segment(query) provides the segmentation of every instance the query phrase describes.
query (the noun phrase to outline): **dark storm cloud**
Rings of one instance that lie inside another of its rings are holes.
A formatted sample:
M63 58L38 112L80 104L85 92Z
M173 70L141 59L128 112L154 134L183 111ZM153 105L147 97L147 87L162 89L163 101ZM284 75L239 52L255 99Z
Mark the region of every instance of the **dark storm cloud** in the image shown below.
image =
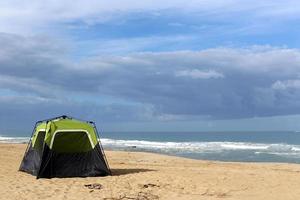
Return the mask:
M296 49L277 48L265 46L242 48L218 48L199 51L186 51L151 53L139 53L122 56L104 56L92 57L76 62L71 61L65 48L44 38L33 37L29 38L6 34L0 34L0 89L27 96L36 99L30 103L25 102L18 108L34 115L40 111L36 111L37 106L54 114L59 113L76 113L86 112L96 113L97 117L109 116L110 120L146 120L161 119L172 120L196 117L209 117L213 119L226 119L295 114L300 114L300 92L299 88L300 70L300 51ZM126 102L115 104L114 109L107 109L112 103L101 100L103 95ZM6 102L5 107L6 109L15 107L19 102L15 100ZM96 103L88 105L76 100L89 95L89 102ZM9 111L0 109L1 115ZM3 92L2 97L9 96ZM77 94L75 100L71 95ZM41 102L39 97L46 100ZM106 105L102 107L98 104Z
M59 100L40 97L20 96L2 96L0 99L0 133L5 135L11 132L16 134L21 133L19 134L29 133L33 125L36 121L62 115L68 115L79 119L88 120L96 122L99 128L102 128L102 122L126 122L129 120L133 120L138 122L143 118L148 117L143 115L148 112L147 107L139 105L134 106L130 105L113 104L105 105L100 105L90 102L81 103L70 100L63 99Z

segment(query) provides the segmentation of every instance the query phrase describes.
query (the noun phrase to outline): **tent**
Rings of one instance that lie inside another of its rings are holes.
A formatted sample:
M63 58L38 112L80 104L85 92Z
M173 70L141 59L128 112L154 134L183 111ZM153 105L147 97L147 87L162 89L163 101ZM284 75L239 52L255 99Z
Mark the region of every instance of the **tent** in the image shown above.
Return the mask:
M77 120L67 116L62 116L37 122L34 128L31 138L29 142L22 161L19 170L32 174L39 178L66 177L77 177L100 176L111 175L111 173L102 147L99 138L95 123Z

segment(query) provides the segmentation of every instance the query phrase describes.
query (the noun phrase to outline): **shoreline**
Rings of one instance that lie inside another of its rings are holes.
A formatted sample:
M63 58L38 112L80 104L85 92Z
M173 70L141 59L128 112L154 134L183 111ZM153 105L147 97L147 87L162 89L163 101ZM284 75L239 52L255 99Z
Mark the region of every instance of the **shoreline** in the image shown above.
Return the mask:
M182 199L249 199L290 199L292 200L300 198L300 164L290 163L225 162L219 161L201 160L163 155L158 153L119 151L111 151L105 150L106 157L113 174L113 176L102 177L72 178L37 179L33 176L23 172L19 172L18 168L25 150L27 144L0 144L0 199L72 199L76 200L85 199L104 199L108 200L117 199ZM92 185L94 184L101 184L101 189L90 189L84 185Z
M111 152L121 152L138 153L153 154L159 156L164 156L171 157L179 159L185 159L193 161L208 162L210 162L218 164L255 164L253 165L258 164L269 165L267 164L274 165L296 165L300 166L300 163L296 163L280 162L272 162L248 161L227 161L217 160L203 159L199 159L182 156L167 154L155 152L139 151L120 150L109 149L105 150L104 148L105 153L106 151Z
M299 165L300 167L300 163L296 163L280 162L269 162L251 161L225 161L219 160L203 159L199 159L182 156L175 155L163 153L146 151L138 151L122 150L118 150L107 148L103 150L105 151L103 152L114 152L119 153L126 152L130 153L153 154L160 156L164 156L176 158L181 159L186 159L194 161L207 162L217 163L222 164L222 163L224 164L228 163L229 164L264 164L269 165L267 164L273 165L271 164L278 165L276 164L281 165ZM0 143L0 147L2 145L23 145L27 146L28 143Z
M281 162L255 161L228 161L222 160L204 159L198 159L185 156L174 155L161 152L159 154L159 152L141 151L120 150L118 150L110 148L105 148L104 151L113 152L122 152L141 153L146 153L159 155L164 156L172 157L180 159L187 159L197 161L201 161L206 162L206 161L210 162L221 163L230 163L235 164L233 163L241 164L245 163L246 164L284 164L299 165L300 167L300 163L285 162ZM0 143L0 145L6 144L11 145L23 145L27 146L28 143Z
M101 141L103 145L104 149L108 150L157 153L164 155L176 156L184 158L189 158L199 160L207 160L227 162L266 163L291 163L300 164L300 145L292 142L288 143L282 143L275 141L272 143L265 141L250 141L246 142L242 140L240 141L230 141L223 138L225 140L212 141L202 140L179 142L180 141L167 140L173 142L166 142L153 140L135 139L136 140L128 139L120 139L102 138ZM28 140L24 141L23 137L8 137L0 136L0 143L23 143L27 144Z

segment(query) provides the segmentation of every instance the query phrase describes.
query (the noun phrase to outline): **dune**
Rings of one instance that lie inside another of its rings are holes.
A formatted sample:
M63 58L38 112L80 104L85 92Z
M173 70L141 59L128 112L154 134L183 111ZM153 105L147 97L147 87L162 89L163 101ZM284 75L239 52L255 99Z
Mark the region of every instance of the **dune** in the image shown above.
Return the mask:
M75 200L94 199L112 200L125 199L151 200L160 199L174 200L181 199L187 200L192 199L203 199L207 200L214 199L227 199L246 200L251 199L260 200L283 200L293 200L300 199L300 165L294 164L268 163L232 163L226 162L204 161L168 156L150 153L136 152L106 151L106 154L113 176L101 177L36 179L36 177L26 173L17 171L27 145L21 144L0 144L0 199L13 199L24 200L47 199L71 199Z

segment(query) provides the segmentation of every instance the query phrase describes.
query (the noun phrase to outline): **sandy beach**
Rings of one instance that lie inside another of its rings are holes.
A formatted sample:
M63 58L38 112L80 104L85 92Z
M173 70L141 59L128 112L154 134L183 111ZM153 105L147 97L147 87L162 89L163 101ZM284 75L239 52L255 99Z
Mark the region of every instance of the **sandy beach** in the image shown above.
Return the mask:
M0 144L0 199L17 199L21 200L48 199L72 199L76 200L91 199L104 199L108 200L119 199L169 199L171 200L182 199L186 200L191 199L237 199L241 200L254 199L272 200L276 199L285 200L293 200L300 199L300 165L295 164L245 163L228 163L222 162L202 161L148 153L105 151L113 176L85 178L64 178L42 179L37 180L34 176L17 171L24 152L26 145L22 144Z

